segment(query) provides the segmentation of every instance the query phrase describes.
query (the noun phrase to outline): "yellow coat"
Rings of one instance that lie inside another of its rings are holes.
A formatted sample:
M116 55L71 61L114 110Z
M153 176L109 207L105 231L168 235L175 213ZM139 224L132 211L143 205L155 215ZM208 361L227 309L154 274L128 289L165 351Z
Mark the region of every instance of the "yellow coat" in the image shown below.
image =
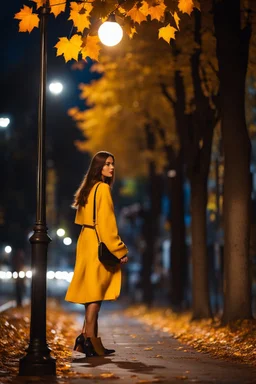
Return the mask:
M114 300L119 296L121 287L121 271L120 264L116 267L106 269L102 263L98 259L98 242L95 230L93 228L83 227L78 239L76 253L76 260L73 277L66 294L65 300L72 302L81 304L98 301L107 300ZM113 254L120 259L128 253L126 246L119 237L111 194L110 188L108 184L101 182L97 190L96 199L96 226L99 237ZM93 226L93 209L94 193L98 182L93 187L89 194L87 203L84 207L80 205L77 211L75 221L76 224Z

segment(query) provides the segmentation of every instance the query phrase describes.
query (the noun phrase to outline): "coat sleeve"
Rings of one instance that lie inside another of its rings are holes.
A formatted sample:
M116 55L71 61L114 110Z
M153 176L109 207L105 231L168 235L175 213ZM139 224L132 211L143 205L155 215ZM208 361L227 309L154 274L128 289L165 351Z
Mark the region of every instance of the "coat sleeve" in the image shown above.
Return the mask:
M109 185L104 183L99 186L97 193L96 201L97 205L97 230L101 241L105 243L108 248L116 257L120 259L128 253L128 250L126 246L123 242L118 234L118 230L115 216L113 202Z

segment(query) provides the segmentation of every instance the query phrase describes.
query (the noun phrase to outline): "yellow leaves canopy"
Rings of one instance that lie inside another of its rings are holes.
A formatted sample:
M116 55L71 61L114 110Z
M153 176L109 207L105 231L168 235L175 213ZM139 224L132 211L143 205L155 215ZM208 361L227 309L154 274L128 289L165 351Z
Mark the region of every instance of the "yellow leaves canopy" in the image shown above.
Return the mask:
M33 9L25 5L24 5L20 12L15 14L15 19L16 19L20 20L19 27L19 32L28 32L30 33L33 29L34 27L38 27L39 23L39 18L37 14L33 14Z
M96 37L98 25L108 18L111 13L115 12L118 21L122 26L126 34L132 39L137 32L136 28L143 22L149 22L155 20L161 23L163 27L159 29L159 38L163 38L169 45L171 39L175 39L175 32L179 29L180 13L186 13L190 15L194 7L197 7L197 0L189 0L167 1L165 5L165 0L142 0L142 2L135 0L128 0L123 3L122 8L117 0L94 0L90 2L84 1L78 3L74 1L70 3L70 12L68 20L73 21L74 32L74 36L70 39L62 37L56 45L57 51L57 56L63 55L66 61L73 60L78 60L79 52L85 60L88 56L94 60L99 60L99 54L101 47ZM14 17L20 21L19 26L19 32L31 32L34 28L39 26L39 18L37 14L33 13L33 9L25 5ZM65 11L67 1L53 0L49 0L50 10L56 18L60 13ZM46 0L32 0L35 4L36 11L46 4ZM172 17L177 29L170 25L170 15ZM81 38L84 42L81 48Z

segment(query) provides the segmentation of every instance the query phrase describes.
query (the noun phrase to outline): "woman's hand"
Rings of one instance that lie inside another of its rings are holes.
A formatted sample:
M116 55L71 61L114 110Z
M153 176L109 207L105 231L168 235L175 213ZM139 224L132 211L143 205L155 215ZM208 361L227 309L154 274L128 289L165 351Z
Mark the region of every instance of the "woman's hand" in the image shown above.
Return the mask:
M121 258L120 261L121 264L124 264L128 262L128 258L129 257L125 256Z

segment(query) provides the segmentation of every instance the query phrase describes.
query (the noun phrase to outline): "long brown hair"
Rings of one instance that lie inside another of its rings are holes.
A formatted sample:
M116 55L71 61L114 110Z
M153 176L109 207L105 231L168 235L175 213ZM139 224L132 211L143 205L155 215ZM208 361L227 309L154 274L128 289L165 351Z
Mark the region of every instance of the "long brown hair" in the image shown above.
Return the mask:
M103 181L102 176L102 170L105 164L105 162L108 157L112 157L114 162L115 160L114 155L106 151L101 151L96 153L92 159L88 170L81 183L74 196L74 200L72 206L73 208L77 208L79 205L84 206L87 202L88 196L93 186L99 181ZM108 184L112 187L114 180L114 171L112 177L105 177L104 182Z

